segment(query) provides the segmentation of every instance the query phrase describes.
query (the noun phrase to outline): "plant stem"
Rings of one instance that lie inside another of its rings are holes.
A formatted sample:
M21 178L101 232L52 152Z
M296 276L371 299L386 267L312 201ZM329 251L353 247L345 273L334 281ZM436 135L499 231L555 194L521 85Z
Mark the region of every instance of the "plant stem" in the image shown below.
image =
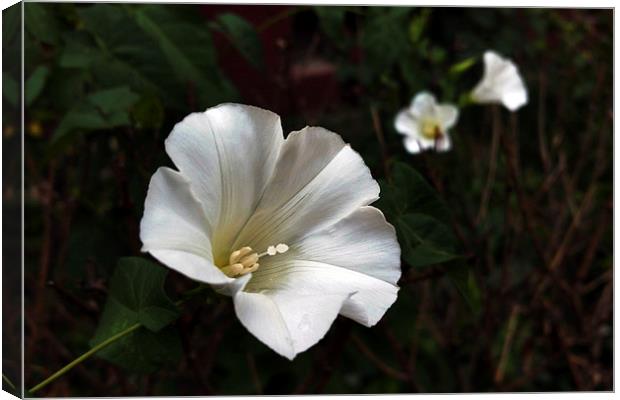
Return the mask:
M3 374L2 373L2 378L13 390L17 390L16 386Z
M99 351L143 326L140 322L133 325L101 342L63 367L46 379L28 390L31 394L53 382L73 368ZM202 284L201 285L182 294L182 299L175 302L175 306L180 306L188 299L204 291L209 286Z
M141 327L143 324L137 323L103 341L88 351L84 353L40 383L29 389L29 393L33 393L48 385L63 375L77 365L102 349Z

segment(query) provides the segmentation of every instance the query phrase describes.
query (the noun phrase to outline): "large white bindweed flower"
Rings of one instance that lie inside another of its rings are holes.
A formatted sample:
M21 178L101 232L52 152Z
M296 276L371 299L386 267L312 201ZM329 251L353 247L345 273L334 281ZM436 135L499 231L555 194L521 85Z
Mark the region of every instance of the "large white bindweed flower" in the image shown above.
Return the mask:
M527 103L528 99L526 87L521 77L515 64L510 60L502 57L494 51L486 51L483 56L484 60L484 69L483 78L473 90L471 96L474 102L483 103L498 103L502 104L511 111L515 111L519 108Z
M179 171L164 167L159 168L150 182L140 229L143 251L148 252L164 264L194 280L210 284L217 290L232 297L236 314L243 325L260 340L278 353L290 359L318 342L326 333L339 313L369 327L377 323L396 299L400 274L400 249L393 228L378 209L367 205L378 199L379 188L360 156L336 134L319 127L308 127L290 134L284 140L279 115L262 109L236 104L224 104L200 113L193 113L176 125L166 141L166 150Z
M448 104L437 104L435 97L431 94L427 92L421 92L416 95L409 107L400 111L397 115L394 122L396 130L405 136L404 144L407 151L414 154L427 149L434 149L438 151L448 151L451 147L451 141L448 130L455 125L458 117L458 110L455 106Z

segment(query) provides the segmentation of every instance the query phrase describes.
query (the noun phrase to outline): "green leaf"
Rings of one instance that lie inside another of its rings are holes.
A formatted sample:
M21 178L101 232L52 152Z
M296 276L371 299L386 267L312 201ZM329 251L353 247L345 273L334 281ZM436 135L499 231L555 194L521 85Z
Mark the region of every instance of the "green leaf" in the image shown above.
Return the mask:
M418 43L422 37L422 35L428 23L428 19L432 10L428 8L423 8L419 14L412 18L409 27L409 38L412 43Z
M476 63L477 59L477 57L469 57L451 66L449 73L453 75L459 75L471 68Z
M41 42L49 44L55 44L58 42L59 34L59 28L56 20L51 14L51 10L54 5L44 3L26 2L24 4L24 22L26 30L34 37Z
M118 301L119 305L126 308L126 310L135 313L135 319L132 323L139 322L152 331L158 331L177 318L178 314L177 308L164 292L163 286L167 274L167 270L151 262L138 257L121 258L110 282L110 299Z
M143 372L152 372L164 364L177 361L180 355L180 342L175 329L169 325L179 316L177 308L165 293L163 287L167 272L164 268L141 258L121 258L110 282L109 295L100 321L94 336L90 343L94 346L112 336L137 323L143 324L141 328L100 351L98 356L129 370Z
M96 49L81 42L73 38L69 37L66 45L62 51L59 61L59 66L66 68L87 68L100 56L100 52Z
M26 107L30 105L37 99L44 87L50 72L48 67L44 66L38 66L35 70L27 80L25 83L25 97L24 99Z
M399 60L407 56L408 52L407 27L407 20L410 9L406 7L378 7L374 8L370 8L367 18L367 22L362 33L362 45L365 55L365 59L374 74L379 74L390 68Z
M127 8L111 4L96 4L79 9L78 13L84 25L84 31L94 38L96 45L92 44L90 37L66 38L71 51L67 50L65 61L67 67L88 68L94 79L104 87L112 87L130 84L132 89L142 92L156 93L167 100L171 106L183 106L184 90L172 76L166 61L156 43L138 27L134 18L127 12Z
M12 6L2 10L2 26L3 46L4 48L8 47L18 30L21 26L21 3L17 3Z
M398 219L397 225L404 258L411 267L420 267L442 263L459 257L456 250L456 242L454 236L449 228L444 224L430 216L422 214L415 213L402 216Z
M440 221L447 223L450 219L449 211L442 200L438 196L436 192L418 172L407 164L400 162L395 162L391 168L391 183L382 182L381 193L381 199L377 205L393 219L405 214L412 213L425 214L431 216Z
M105 114L109 114L118 111L126 110L134 104L139 98L139 96L133 92L126 86L121 86L96 92L89 96L88 100Z
M237 15L228 13L218 15L215 26L221 32L226 36L229 40L250 63L257 68L264 68L262 44L255 28L243 18Z
M205 27L180 20L165 7L155 5L137 9L134 14L137 25L149 36L154 39L167 60L177 80L181 82L183 88L189 88L193 94L199 97L202 104L199 106L216 104L223 101L230 100L230 91L225 80L219 73L216 62L215 54L210 33Z
M78 14L83 23L84 31L92 35L97 46L89 67L93 80L105 87L129 85L136 93L157 95L166 108L186 112L187 108L200 109L226 101L233 101L239 98L234 87L218 68L215 49L212 42L211 34L195 11L195 6L141 5L120 6L115 4L97 4L79 8Z
M88 131L111 128L130 125L129 108L138 100L138 96L127 87L117 87L96 92L88 96L85 101L80 101L71 109L67 112L57 127L52 141L55 142L71 132L77 130L83 130Z
M17 81L11 77L7 72L3 72L3 81L2 90L4 99L10 104L15 107L18 105L19 99L19 87Z

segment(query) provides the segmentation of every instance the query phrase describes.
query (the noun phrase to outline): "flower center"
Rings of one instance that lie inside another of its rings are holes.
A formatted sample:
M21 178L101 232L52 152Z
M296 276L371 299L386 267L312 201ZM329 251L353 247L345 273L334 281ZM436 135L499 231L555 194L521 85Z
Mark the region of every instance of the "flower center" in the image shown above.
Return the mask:
M422 125L422 134L425 138L434 140L441 138L443 134L441 131L440 125L435 121L430 119L424 121Z
M246 246L232 252L229 257L229 264L221 268L223 273L230 277L237 277L256 271L260 265L257 261L262 257L285 253L290 248L285 244L281 243L275 246L269 246L265 252L259 254L250 247Z

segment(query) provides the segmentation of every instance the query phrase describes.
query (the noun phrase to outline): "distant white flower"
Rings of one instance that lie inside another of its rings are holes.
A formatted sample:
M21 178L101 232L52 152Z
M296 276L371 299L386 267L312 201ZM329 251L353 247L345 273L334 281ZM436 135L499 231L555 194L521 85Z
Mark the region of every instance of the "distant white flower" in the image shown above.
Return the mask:
M407 151L414 154L427 149L434 149L438 151L448 151L451 147L451 141L448 131L456 123L458 116L458 108L449 104L437 104L435 97L431 94L427 92L422 92L416 95L409 107L400 111L395 118L395 129L400 133L405 135L404 144Z
M515 111L519 108L527 103L528 99L527 90L515 64L510 60L502 57L498 54L492 51L486 51L484 54L484 71L482 79L472 91L472 98L475 102L482 103L501 103L511 111Z
M284 140L279 116L266 110L237 104L224 104L200 113L192 114L176 125L166 141L166 151L179 171L161 166L151 178L140 229L143 251L148 252L167 266L195 280L210 284L217 290L232 297L236 314L243 325L260 340L278 353L290 359L318 342L326 333L339 313L369 327L377 323L396 299L400 274L400 249L393 228L378 209L367 205L378 199L379 187L360 156L336 134L319 127L308 127L290 134Z

